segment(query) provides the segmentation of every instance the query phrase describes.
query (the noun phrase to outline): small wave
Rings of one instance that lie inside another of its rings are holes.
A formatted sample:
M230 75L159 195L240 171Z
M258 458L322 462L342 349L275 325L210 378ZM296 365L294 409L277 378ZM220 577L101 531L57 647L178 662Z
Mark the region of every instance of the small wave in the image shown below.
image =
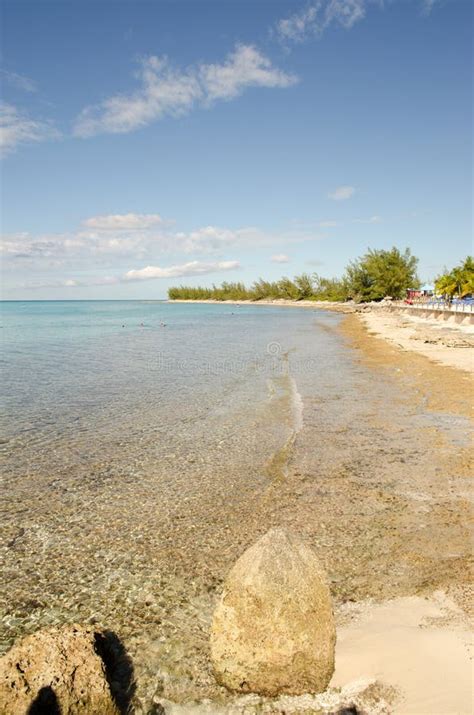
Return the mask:
M304 404L301 395L298 390L296 382L294 378L290 376L290 388L291 410L291 414L293 430L296 434L302 429L304 424L303 417Z

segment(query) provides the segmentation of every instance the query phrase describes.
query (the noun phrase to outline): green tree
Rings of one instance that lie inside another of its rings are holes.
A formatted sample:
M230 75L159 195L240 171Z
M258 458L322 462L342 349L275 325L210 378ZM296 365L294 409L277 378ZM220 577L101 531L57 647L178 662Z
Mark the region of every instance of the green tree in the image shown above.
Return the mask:
M454 267L450 272L446 272L437 278L435 282L436 293L451 298L458 296L461 297L474 293L474 258L468 255L465 260L459 265Z
M348 297L348 288L345 280L334 278L330 279L322 277L315 273L313 276L313 283L314 289L313 294L315 299L325 301L345 301Z
M296 300L298 296L298 289L294 282L287 277L283 277L278 283L279 292L281 297L288 300Z
M297 300L310 299L313 295L313 285L311 277L308 274L304 273L294 278L294 282L297 289Z
M404 296L407 288L419 286L419 280L416 272L418 259L412 255L408 248L402 253L394 246L390 251L369 249L365 255L349 264L346 269L345 282L350 296L362 302L374 300L376 301L388 296L399 299Z

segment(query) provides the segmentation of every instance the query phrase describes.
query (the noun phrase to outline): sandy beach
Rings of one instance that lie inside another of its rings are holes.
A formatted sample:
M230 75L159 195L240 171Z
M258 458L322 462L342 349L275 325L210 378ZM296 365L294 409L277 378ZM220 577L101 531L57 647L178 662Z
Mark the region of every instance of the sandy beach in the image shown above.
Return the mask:
M169 713L334 713L342 702L355 702L368 715L467 715L471 712L469 635L472 604L471 578L472 459L470 377L466 371L430 359L415 348L424 341L407 339L407 349L370 331L365 317L350 306L335 307L348 315L328 314L326 305L294 303L260 321L265 308L210 311L218 321L202 338L206 313L184 311L181 319L206 358L211 339L220 347L239 334L231 352L237 352L257 333L265 358L273 360L267 345L276 347L275 365L287 366L296 343L306 359L295 363L295 379L302 397L299 418L294 417L295 399L287 371L277 372L266 400L256 410L247 375L261 353L250 351L251 360L243 363L242 382L232 370L220 404L207 403L190 419L188 405L179 419L173 391L171 431L158 424L165 394L158 393L158 411L144 412L147 395L162 378L160 362L150 374L148 356L173 338L173 331L131 329L129 340L120 332L120 351L111 339L110 357L124 353L135 374L138 368L136 345L144 357L144 371L135 389L146 379L132 425L119 436L116 412L110 437L85 433L87 445L76 426L65 443L60 435L54 445L55 465L48 450L34 451L19 479L9 474L5 522L9 526L1 552L8 586L3 600L2 641L4 650L22 635L42 627L74 621L103 625L120 635L133 660L137 682L135 713L146 715L153 703ZM336 669L330 690L322 695L271 700L254 696L234 696L216 684L209 662L209 624L226 575L242 552L274 525L296 531L313 548L328 575L337 624ZM265 434L270 435L264 463L256 464L254 456ZM229 402L240 384L245 393L233 413ZM205 379L215 392L220 372L205 371ZM179 324L173 306L167 306L169 328ZM204 378L188 366L191 385ZM469 349L444 346L443 351L469 353ZM471 338L466 331L456 331L459 341ZM180 381L186 365L175 374ZM73 462L63 469L68 454Z
M389 579L376 585L379 576L388 573L383 565L377 576L372 570L369 589L337 599L338 640L336 650L336 668L331 687L361 689L360 704L369 713L396 713L400 715L467 715L472 712L472 588L460 570L439 581L438 577L447 561L438 553L450 543L448 559L453 565L460 555L459 546L467 532L468 514L472 514L472 486L469 481L471 458L469 446L448 458L447 443L433 430L431 447L439 465L434 471L440 476L420 478L419 463L412 474L409 465L397 473L398 486L395 491L405 504L403 508L390 498L385 518L366 525L363 550L368 549L363 560L375 556L373 538L380 539L381 551L395 559L408 530L417 535L410 558L422 571L427 565L426 556L432 565L421 579L409 578L402 587L397 577L388 588ZM467 417L471 411L470 391L473 366L474 327L470 325L451 325L378 307L356 309L352 306L319 304L309 301L261 301L260 305L282 305L293 308L333 310L349 314L341 324L341 330L364 364L370 366L376 379L389 378L399 383L399 396L409 414L425 403L433 410L448 411L454 425L457 415ZM345 482L344 499L333 504L329 511L343 518L360 520L362 514L350 506L370 497L370 491L359 492L361 485L357 478ZM341 559L348 566L340 538L312 501L311 516L333 544L340 543L327 557ZM384 424L383 431L397 451L394 428L378 411L372 417L374 429ZM268 712L299 712L304 703L298 698L288 698ZM287 509L293 514L287 522L301 524L308 507L301 499L297 515L290 506L291 498L288 493ZM346 544L355 559L361 535L358 527ZM300 476L293 455L290 479L297 482L293 488L302 497ZM374 440L367 463L368 470L376 470L376 454L380 454L380 448ZM456 463L461 482L455 488L451 478L445 483L442 474L449 474ZM373 703L364 688L372 683L380 689ZM236 713L244 710L245 701L237 698L233 704ZM378 483L383 501L387 498L386 484ZM407 447L399 443L400 455ZM178 707L173 713L189 712Z
M396 312L380 309L374 309L358 313L359 318L367 328L370 334L380 337L404 351L412 351L424 356L435 362L461 370L471 374L474 370L474 324L441 323L435 320L410 315L402 311Z

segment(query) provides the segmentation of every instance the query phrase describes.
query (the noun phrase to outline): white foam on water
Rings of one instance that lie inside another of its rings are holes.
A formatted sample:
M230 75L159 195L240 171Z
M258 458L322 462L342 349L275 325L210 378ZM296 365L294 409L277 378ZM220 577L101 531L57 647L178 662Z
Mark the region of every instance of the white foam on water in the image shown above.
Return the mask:
M296 382L294 378L290 376L290 389L291 411L293 429L294 433L298 433L303 428L304 422L303 418L304 404L301 395L298 390Z

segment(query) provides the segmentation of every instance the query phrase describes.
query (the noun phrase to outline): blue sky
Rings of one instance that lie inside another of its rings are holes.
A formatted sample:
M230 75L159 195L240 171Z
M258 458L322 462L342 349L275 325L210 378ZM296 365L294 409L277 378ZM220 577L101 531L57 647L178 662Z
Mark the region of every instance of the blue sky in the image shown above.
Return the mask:
M2 106L2 248L3 298L12 299L162 298L173 284L210 284L228 280L252 280L315 271L326 276L341 275L347 262L371 248L408 247L420 258L420 277L427 281L471 252L471 99L472 6L469 0L312 0L305 2L168 0L3 1Z

